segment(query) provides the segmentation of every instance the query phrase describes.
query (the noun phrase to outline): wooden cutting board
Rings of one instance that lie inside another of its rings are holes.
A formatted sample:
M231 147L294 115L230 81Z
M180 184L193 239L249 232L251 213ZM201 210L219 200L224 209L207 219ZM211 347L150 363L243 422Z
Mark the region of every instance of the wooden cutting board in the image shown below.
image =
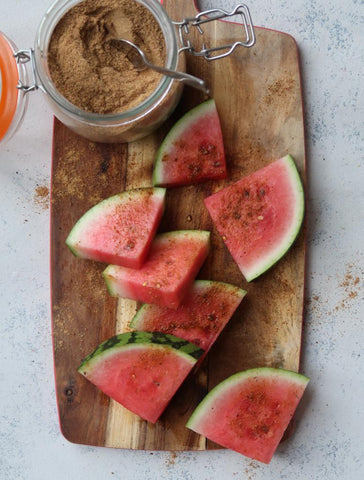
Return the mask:
M96 144L77 136L56 120L54 124L51 225L51 256L52 316L56 386L61 430L66 438L75 443L123 448L163 450L203 450L217 446L184 427L191 413L209 389L231 374L251 367L268 366L280 367L299 371L303 308L305 243L303 230L290 252L267 273L250 284L246 283L215 230L203 204L204 197L249 173L288 153L294 157L304 183L305 179L304 131L298 53L294 39L290 35L256 27L257 44L251 49L239 48L227 59L210 62L187 55L187 68L189 72L205 79L215 100L221 120L229 172L228 180L168 190L166 211L160 229L164 231L178 229L209 229L212 233L212 247L211 252L198 278L226 281L245 288L248 292L240 307L214 346L201 368L185 382L160 420L154 425L142 420L110 399L77 373L77 368L84 357L106 338L125 330L137 307L134 301L110 298L101 276L104 265L75 258L65 246L65 239L77 219L96 202L125 189L150 185L154 154L161 140L170 127L184 112L205 99L200 92L185 87L182 101L173 116L159 131L140 141L129 144ZM242 26L219 21L206 24L204 38L207 45L225 44L242 38ZM196 10L192 0L164 0L165 7L173 20L195 15Z

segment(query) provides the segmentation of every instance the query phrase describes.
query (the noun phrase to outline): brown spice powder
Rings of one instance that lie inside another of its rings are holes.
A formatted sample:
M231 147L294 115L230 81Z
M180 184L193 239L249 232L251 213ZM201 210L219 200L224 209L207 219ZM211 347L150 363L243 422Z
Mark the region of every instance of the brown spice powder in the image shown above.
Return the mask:
M149 69L141 71L134 66L128 57L128 53L109 40L113 38L127 38L140 47L152 63L163 65L166 54L163 33L152 13L143 6L132 0L85 0L72 8L61 18L51 37L48 55L49 70L55 86L64 97L79 108L89 112L100 114L118 113L134 107L150 96L157 86L161 78L159 74Z
M35 190L34 197L34 202L38 205L44 209L48 209L49 205L50 195L48 186L38 185Z
M270 84L267 88L267 93L265 97L264 96L264 101L267 106L272 104L276 99L283 99L289 94L290 96L295 85L294 79L289 77L287 78L282 78L277 80Z
M354 267L351 263L347 267L347 271L343 280L339 285L343 290L345 294L340 303L335 306L335 311L338 311L340 309L344 309L349 306L348 302L358 297L361 289L360 279L354 272ZM363 272L360 272L361 277Z

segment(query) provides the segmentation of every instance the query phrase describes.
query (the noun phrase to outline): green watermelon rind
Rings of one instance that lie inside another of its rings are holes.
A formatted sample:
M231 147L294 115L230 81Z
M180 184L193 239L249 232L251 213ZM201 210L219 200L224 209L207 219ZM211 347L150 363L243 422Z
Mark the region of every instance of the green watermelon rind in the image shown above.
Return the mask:
M233 387L237 384L249 379L256 377L263 377L270 378L275 377L279 380L291 380L292 382L305 388L309 382L309 378L302 374L292 371L283 369L268 367L258 367L235 373L216 385L204 398L199 404L194 411L186 424L186 427L195 431L196 426L199 422L213 407L214 402L222 396L227 394L230 387Z
M288 154L283 158L289 171L293 186L293 190L296 195L295 209L296 213L296 217L282 245L275 253L275 254L268 258L264 262L249 274L244 274L245 278L249 282L255 279L267 271L281 259L283 258L285 254L289 251L296 239L301 229L303 221L305 209L305 202L303 185L298 171L292 156Z
M239 295L243 299L247 292L247 291L241 288L229 283L225 282L209 280L202 279L198 279L193 282L193 286L210 286L219 285L225 288L226 292L230 291ZM149 306L151 304L143 303L130 321L129 326L131 328L137 329L139 325L139 322L143 315L145 311Z
M166 192L166 188L160 187L141 187L143 188L138 188L121 192L105 199L93 206L82 215L74 225L65 241L66 245L75 256L79 258L85 258L78 250L76 246L79 238L84 228L96 218L100 216L114 206L122 204L127 202L131 195L135 197L139 194L148 190L152 191L154 196L159 196L164 204Z
M211 98L191 109L185 114L175 123L162 142L159 147L156 154L154 167L152 177L152 184L156 187L162 184L161 171L163 157L168 150L169 146L179 138L187 127L193 122L194 122L204 115L216 109L215 99Z
M101 343L94 351L87 355L78 368L79 373L87 377L87 372L97 367L98 362L120 351L126 351L131 348L149 347L154 348L164 348L171 349L177 355L183 358L193 366L203 353L203 350L196 345L173 335L156 332L145 332L136 331L132 332L125 332L114 336Z

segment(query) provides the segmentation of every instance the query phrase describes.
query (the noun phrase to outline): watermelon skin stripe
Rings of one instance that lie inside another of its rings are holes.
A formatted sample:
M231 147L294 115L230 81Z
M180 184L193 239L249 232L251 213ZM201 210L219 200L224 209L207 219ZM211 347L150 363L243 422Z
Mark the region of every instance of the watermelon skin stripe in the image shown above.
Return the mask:
M115 336L103 342L89 355L85 359L79 367L78 372L108 396L145 420L155 423L162 414L173 396L189 374L203 352L199 347L175 336L158 333L140 332L126 332Z
M191 356L195 359L198 360L205 351L192 343L172 335L155 332L147 332L133 331L131 332L127 332L116 335L104 341L91 353L85 358L78 369L80 371L91 360L96 358L100 355L114 348L121 348L128 345L151 344L167 346L179 351L183 354Z

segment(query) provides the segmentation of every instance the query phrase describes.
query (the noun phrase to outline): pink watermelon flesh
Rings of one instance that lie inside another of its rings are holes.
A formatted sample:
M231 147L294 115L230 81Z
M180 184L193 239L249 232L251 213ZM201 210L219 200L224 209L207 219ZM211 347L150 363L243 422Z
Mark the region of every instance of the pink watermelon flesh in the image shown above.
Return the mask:
M187 427L221 445L264 463L269 463L295 411L307 385L309 379L302 375L285 370L269 368L257 368L238 373L226 379L211 390L198 406L188 421Z
M141 268L137 270L118 266L110 265L105 269L103 274L110 294L143 302L176 309L185 295L207 256L209 249L209 241L210 233L206 231L194 230L168 232L157 235L152 245L149 256Z
M205 203L219 233L231 254L247 281L251 281L266 271L284 255L293 243L301 227L304 211L304 198L302 185L296 168L292 158L287 155L231 185L206 198Z
M106 199L93 207L82 216L72 229L66 241L67 245L76 256L83 258L134 268L140 268L147 255L164 211L165 195L166 191L162 188L141 188L124 192Z
M202 348L205 352L199 361L200 363L223 329L241 302L247 292L233 285L221 282L202 280L196 280L185 296L180 306L176 310L149 304L144 304L138 311L130 323L130 327L136 330L143 331L168 333L192 342Z
M214 100L210 99L189 111L173 126L161 145L157 153L153 175L153 185L158 186L170 186L190 185L208 180L225 178L227 174L223 141L219 117Z
M194 365L202 352L198 347L171 335L151 334L143 332L128 332L116 336L100 344L98 348L83 361L78 371L107 395L144 419L155 423L166 408L171 399Z

